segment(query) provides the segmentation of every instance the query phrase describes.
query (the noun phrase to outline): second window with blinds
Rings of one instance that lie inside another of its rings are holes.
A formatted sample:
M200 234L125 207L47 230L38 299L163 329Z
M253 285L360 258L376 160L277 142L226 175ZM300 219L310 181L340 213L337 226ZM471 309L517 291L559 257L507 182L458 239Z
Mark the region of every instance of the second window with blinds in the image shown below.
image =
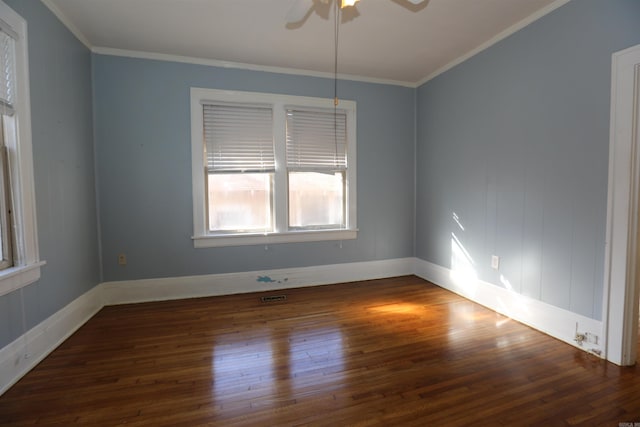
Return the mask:
M194 204L194 246L201 247L356 239L356 102L340 100L336 107L332 99L316 98L249 92L237 92L191 88L193 194Z

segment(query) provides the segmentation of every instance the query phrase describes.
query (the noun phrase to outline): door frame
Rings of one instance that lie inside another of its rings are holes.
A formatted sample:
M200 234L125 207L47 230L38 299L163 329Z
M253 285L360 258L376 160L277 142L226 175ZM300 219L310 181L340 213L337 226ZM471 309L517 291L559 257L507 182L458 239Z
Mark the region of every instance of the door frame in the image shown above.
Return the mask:
M638 259L640 252L640 223L638 219L640 214L640 148L638 128L640 124L640 45L612 54L611 110L609 156L609 172L603 296L603 341L605 352L603 356L608 360L619 365L632 365L636 362L638 341L638 303L640 296L640 263Z

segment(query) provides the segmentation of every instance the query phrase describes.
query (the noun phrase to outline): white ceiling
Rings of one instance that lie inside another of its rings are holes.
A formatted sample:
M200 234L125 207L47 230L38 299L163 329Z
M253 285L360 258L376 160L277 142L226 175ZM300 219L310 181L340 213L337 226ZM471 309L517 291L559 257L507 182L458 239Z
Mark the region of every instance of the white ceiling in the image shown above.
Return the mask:
M288 11L297 0L43 0L83 42L97 52L108 53L120 50L187 57L195 60L228 62L261 67L287 69L287 72L334 73L334 22L328 8L320 7L299 24L287 27L285 20ZM405 0L362 0L356 5L357 13L344 14L346 21L340 24L338 70L340 74L376 81L387 81L414 86L439 73L569 0L427 0L420 6L413 6Z

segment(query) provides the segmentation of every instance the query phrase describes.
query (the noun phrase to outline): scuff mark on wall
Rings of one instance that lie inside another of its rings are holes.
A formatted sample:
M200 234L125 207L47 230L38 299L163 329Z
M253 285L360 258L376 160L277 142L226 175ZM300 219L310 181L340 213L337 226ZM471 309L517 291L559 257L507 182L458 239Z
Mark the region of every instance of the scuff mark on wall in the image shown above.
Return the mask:
M257 281L256 279L257 282L270 283L280 283L287 282L289 278L285 278L281 280L275 280L273 279L269 276L258 276Z

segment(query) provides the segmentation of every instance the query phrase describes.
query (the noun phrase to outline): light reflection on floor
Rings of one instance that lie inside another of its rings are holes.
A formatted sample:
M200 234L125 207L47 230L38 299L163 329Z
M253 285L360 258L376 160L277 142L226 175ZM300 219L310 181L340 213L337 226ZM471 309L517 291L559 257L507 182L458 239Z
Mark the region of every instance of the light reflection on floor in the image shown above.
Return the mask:
M236 393L242 394L244 402L251 397L250 408L281 403L291 399L299 399L310 394L320 386L324 389L330 389L332 384L338 386L344 383L344 351L342 330L338 327L322 327L311 330L305 329L298 332L294 330L287 333L289 339L274 339L275 335L282 334L282 330L262 329L257 335L262 338L251 338L249 344L239 346L232 341L215 345L212 351L213 395L220 400L228 399L230 394ZM237 342L242 342L243 337L237 337ZM273 342L278 344L274 349Z
M419 314L425 312L425 307L422 305L415 304L403 302L401 303L392 303L373 307L369 307L369 310L379 313L388 314Z
M316 387L320 385L326 387L332 384L339 384L343 383L344 361L343 335L341 329L325 328L316 331L311 335L306 331L300 334L293 332L290 339L289 364L290 375L292 379L292 386L294 394L299 395L307 387Z
M215 395L221 396L236 392L247 392L257 395L268 395L273 393L273 381L264 381L270 377L274 377L274 353L272 347L272 342L269 332L265 331L264 338L240 347L231 342L214 346L212 356L213 390Z

